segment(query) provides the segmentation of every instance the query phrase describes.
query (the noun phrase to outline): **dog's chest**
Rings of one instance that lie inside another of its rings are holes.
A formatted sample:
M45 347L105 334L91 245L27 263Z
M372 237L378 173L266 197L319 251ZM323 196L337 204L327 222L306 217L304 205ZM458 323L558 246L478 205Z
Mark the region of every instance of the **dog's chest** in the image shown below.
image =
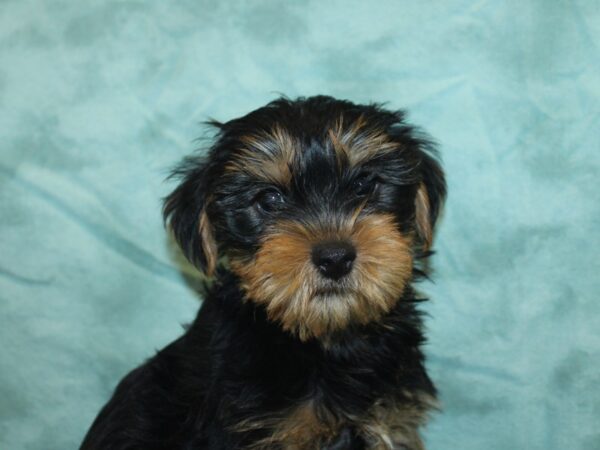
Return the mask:
M358 338L322 350L308 344L294 346L279 342L260 341L254 347L268 350L267 357L256 363L254 359L247 359L247 366L240 367L238 358L230 364L231 370L224 371L228 379L228 385L242 386L243 395L226 396L226 410L232 408L229 416L237 419L227 427L236 434L241 448L260 450L355 450L422 450L417 430L425 421L426 412L432 403L423 392L430 392L425 376L421 371L418 360L411 359L412 353L404 352L394 333L389 336L384 334L376 339ZM340 438L349 435L362 443L357 446L337 445ZM277 361L277 365L265 364L264 360ZM253 401L243 403L237 401L240 397ZM409 377L411 384L404 383Z

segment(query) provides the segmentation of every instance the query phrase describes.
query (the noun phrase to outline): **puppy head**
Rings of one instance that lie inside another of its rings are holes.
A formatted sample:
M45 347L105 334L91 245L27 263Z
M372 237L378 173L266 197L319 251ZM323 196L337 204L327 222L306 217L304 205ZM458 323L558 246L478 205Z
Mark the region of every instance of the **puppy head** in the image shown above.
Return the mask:
M247 299L264 307L270 319L303 340L322 337L351 326L377 321L394 306L411 279L415 256L426 255L432 243L433 229L446 192L443 172L433 156L431 144L404 121L403 113L387 111L376 105L360 105L320 96L293 100L279 99L245 116L226 123L213 123L218 129L217 140L206 156L187 159L176 173L183 181L165 201L164 214L186 256L209 276L213 274L219 258L223 257L238 276Z

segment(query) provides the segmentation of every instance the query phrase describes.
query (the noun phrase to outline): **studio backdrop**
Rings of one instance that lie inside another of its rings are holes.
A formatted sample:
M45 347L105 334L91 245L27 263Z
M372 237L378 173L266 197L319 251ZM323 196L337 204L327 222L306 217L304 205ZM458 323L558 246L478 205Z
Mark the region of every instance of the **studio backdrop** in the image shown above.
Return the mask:
M206 145L205 119L230 120L279 96L326 94L359 102L386 102L388 109L407 109L409 120L422 126L437 140L448 180L449 196L436 239L433 282L421 282L419 289L434 300L422 305L428 329L427 366L440 391L442 412L434 414L424 434L429 449L450 450L600 450L600 294L598 173L600 157L600 3L596 0L420 1L105 1L7 0L0 3L0 449L74 449L118 382L128 371L181 334L183 325L192 321L202 299L195 291L199 275L182 259L162 225L161 200L175 185L164 178L183 156Z

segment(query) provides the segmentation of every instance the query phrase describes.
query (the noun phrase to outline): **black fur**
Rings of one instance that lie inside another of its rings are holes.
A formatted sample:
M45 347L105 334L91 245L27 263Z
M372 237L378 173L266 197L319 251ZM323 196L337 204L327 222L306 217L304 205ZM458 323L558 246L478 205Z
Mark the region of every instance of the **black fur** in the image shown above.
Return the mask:
M227 450L243 448L264 437L268 429L236 434L232 429L245 419L274 416L309 398L339 417L359 416L381 397L393 397L408 404L419 401L407 393L421 392L435 397L435 389L427 375L420 347L424 340L417 296L409 285L391 312L379 322L338 332L327 346L316 340L301 341L269 320L263 308L245 300L237 276L220 266L196 319L184 334L122 380L109 403L100 412L82 444L81 449L193 449ZM246 116L226 123L213 123L218 129L215 143L207 155L188 158L174 174L183 178L180 186L166 199L164 212L185 255L201 269L207 266L198 231L200 211L205 207L212 224L221 255L233 251L251 256L260 244L261 235L274 216L302 222L320 214L333 218L364 200L353 190L359 177L377 177L377 191L369 199L366 211L386 211L395 214L400 229L407 232L414 229L414 197L418 183L426 184L431 205L431 222L435 222L445 196L444 179L429 142L404 121L404 113L387 111L376 105L363 106L322 96L296 100L280 99ZM261 214L255 204L263 191L273 188L248 177L224 175L224 169L244 135L269 130L275 122L302 140L304 154L294 167L294 183L285 193L287 204L267 214ZM389 136L403 144L405 151L380 157L357 170L338 171L331 153L324 150L325 126L341 114L350 120L362 116L386 131ZM350 427L345 427L335 441L315 444L315 449L367 449L366 442Z

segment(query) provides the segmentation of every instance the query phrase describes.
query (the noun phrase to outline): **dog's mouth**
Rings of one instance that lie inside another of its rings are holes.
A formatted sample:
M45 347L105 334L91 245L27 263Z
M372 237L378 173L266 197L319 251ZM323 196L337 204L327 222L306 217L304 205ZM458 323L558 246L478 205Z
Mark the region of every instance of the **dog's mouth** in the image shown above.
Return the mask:
M337 281L328 279L323 277L317 277L317 281L313 279L313 298L322 298L343 296L350 294L354 287L352 276L349 275Z
M320 288L315 291L313 297L321 300L325 300L328 298L337 297L346 295L350 293L350 289L343 287L326 287L324 288Z

